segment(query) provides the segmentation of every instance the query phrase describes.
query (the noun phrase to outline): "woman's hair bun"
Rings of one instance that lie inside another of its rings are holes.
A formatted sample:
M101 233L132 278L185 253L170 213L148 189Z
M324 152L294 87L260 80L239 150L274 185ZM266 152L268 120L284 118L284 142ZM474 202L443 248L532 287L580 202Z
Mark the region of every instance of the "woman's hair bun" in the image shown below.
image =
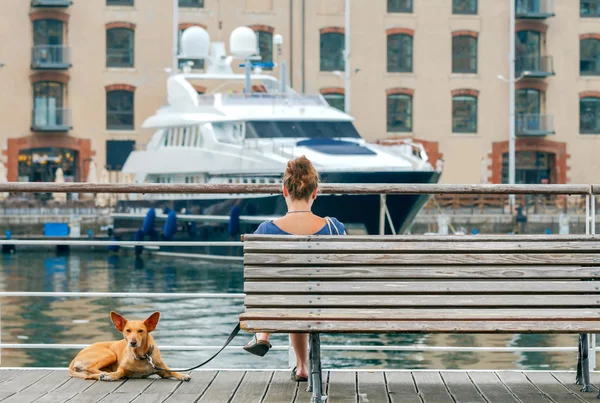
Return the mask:
M318 174L311 162L304 155L288 162L283 179L283 183L293 199L300 200L308 199L311 195L318 187L319 179Z

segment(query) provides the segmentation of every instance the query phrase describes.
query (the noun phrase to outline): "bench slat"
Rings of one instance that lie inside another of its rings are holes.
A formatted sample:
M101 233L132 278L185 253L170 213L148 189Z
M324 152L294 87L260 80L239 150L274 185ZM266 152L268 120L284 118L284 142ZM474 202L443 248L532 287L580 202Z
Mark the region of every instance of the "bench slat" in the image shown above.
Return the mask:
M498 321L515 320L570 320L583 321L600 319L600 309L579 309L575 308L569 309L436 309L373 309L357 308L352 310L331 308L321 309L286 308L259 308L255 309L247 309L245 313L240 315L240 320L273 320L277 319L288 320L294 319L299 320L427 320L434 321L461 320L465 321L474 320L494 320Z
M361 253L398 253L427 251L432 252L443 252L454 254L459 252L482 253L497 251L502 252L531 253L539 252L570 253L600 253L600 241L590 242L551 242L547 243L541 242L395 242L391 241L347 242L331 242L325 239L308 242L294 242L290 241L276 242L245 242L244 247L245 253L263 253L274 252L301 253L338 252Z
M280 295L258 294L245 295L245 307L320 307L324 308L329 307L421 307L513 307L517 308L527 306L578 307L600 307L600 298L596 295L521 295L517 293L501 295L497 294L489 295L380 295L376 294L370 295L324 295L312 294L294 295L284 294Z
M375 321L322 321L268 320L243 320L241 324L242 329L249 332L290 333L420 333L553 333L561 334L574 333L600 333L600 321L556 321L552 320L520 321Z
M429 264L451 265L456 264L462 265L469 264L473 265L490 264L530 264L534 265L585 264L600 264L600 254L583 253L579 254L564 253L530 254L425 254L402 254L374 253L367 256L353 253L317 254L310 253L304 254L275 253L271 254L244 254L244 264L253 265L354 265L359 265L363 266L371 264L375 265L392 264L416 264L420 265Z
M416 281L409 282L387 281L333 281L273 282L245 282L244 289L245 294L262 293L268 294L273 292L282 293L338 293L417 294L427 294L432 293L441 294L464 293L540 293L544 294L557 293L585 293L600 294L600 282L586 281L547 281L541 279L537 281Z
M257 265L253 266L247 265L244 269L245 280L272 279L308 279L317 277L321 279L406 279L439 278L452 279L456 278L465 279L521 279L544 278L550 279L565 278L590 279L600 278L600 267L562 266L495 266L489 265L471 266L358 266L302 267L298 266L286 267L279 267L268 265Z
M476 243L493 242L539 242L548 243L578 241L600 241L600 235L582 235L578 234L570 235L557 235L553 236L543 235L478 235L474 236L470 235L461 236L451 235L357 235L335 236L292 235L245 234L244 239L245 243L250 242L287 242L291 241L300 242L319 242L323 241L334 242L445 242L451 243L462 242L472 242Z

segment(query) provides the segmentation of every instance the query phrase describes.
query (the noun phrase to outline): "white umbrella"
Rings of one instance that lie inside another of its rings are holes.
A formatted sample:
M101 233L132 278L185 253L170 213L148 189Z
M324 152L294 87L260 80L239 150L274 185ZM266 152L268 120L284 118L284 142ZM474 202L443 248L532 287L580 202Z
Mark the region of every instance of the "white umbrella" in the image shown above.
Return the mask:
M0 162L0 183L7 183L7 175L6 171L5 166L4 164ZM3 192L4 193L0 193L0 201L4 201L9 195L9 193Z
M99 207L107 207L109 203L109 195L105 193L98 193L96 196L96 206ZM107 184L110 182L109 179L109 174L107 170L103 169L100 176L100 183L103 184Z
M91 161L89 166L87 178L87 183L97 183L98 181L96 165L94 161ZM93 193L88 193L83 196L87 199L92 199L94 198Z
M58 184L65 183L64 176L64 174L62 168L58 168L56 171L55 176L55 180L54 182ZM66 202L67 198L67 194L65 193L53 193L52 196L53 200L62 203Z

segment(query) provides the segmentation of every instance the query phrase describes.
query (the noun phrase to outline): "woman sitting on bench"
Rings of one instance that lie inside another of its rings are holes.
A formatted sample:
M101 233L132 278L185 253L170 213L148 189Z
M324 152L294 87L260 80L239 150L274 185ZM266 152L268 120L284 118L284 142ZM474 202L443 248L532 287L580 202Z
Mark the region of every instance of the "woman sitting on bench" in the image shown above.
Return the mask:
M283 179L283 194L287 205L288 211L286 215L276 220L263 222L254 233L257 234L290 235L345 235L344 225L334 218L316 216L311 211L312 205L317 196L319 180L318 174L312 164L306 157L302 156L288 163ZM309 369L308 364L308 334L290 334L291 341L296 357L296 367L292 370L291 379L300 383L307 381ZM263 357L272 346L269 342L269 333L257 333L253 338L244 348L248 352Z

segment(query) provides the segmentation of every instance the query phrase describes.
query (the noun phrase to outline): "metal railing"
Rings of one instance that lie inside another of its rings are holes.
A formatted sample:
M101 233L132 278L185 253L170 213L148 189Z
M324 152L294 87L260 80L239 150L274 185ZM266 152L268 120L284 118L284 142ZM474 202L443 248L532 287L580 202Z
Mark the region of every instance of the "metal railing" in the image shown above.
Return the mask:
M528 77L544 77L554 75L553 56L528 55L517 56L515 60L515 67L516 75L519 76L525 72L529 72Z
M590 235L595 234L596 195L600 194L600 185L455 185L421 184L414 185L402 184L397 185L381 184L364 185L348 184L322 184L321 192L327 194L447 194L463 194L477 195L486 194L507 195L514 194L585 195L586 226L586 234ZM0 183L0 192L23 192L28 193L43 192L66 193L74 192L83 193L152 193L163 194L176 193L241 194L245 193L264 194L276 194L281 192L281 185L261 184L118 184L69 183L62 184L49 183ZM321 348L327 351L422 351L455 352L568 352L577 351L577 347L475 347L427 346L420 343L402 346L358 345L328 345ZM199 298L222 299L243 299L245 294L233 293L139 293L95 292L32 292L10 291L0 293L0 298L34 297L85 298ZM82 246L97 245L146 246L169 245L192 246L239 246L241 242L145 242L123 241L85 241L67 240L61 241L12 240L0 242L5 243L28 245L47 244ZM15 343L11 344L0 344L0 348L13 349L76 349L85 348L86 344L36 344ZM218 350L220 346L207 345L196 346L160 345L161 350L189 351ZM594 369L596 364L595 336L590 335L590 368ZM279 346L273 350L289 350L290 346ZM241 346L234 346L227 349L240 351Z
M118 68L130 68L134 67L134 49L111 49L107 51L106 58L107 67L109 68L113 67Z
M526 136L540 136L554 134L554 116L546 114L522 114L516 116L515 124L516 126L516 134Z
M72 0L32 0L31 3L32 7L68 7L73 3Z
M516 18L547 18L555 15L555 0L516 0Z
M69 131L72 127L71 109L64 108L39 107L32 110L32 131L47 132L54 132Z
M224 105L236 105L245 104L249 102L264 105L302 106L327 106L328 104L321 94L280 94L258 93L245 94L243 93L236 93L234 94L227 94L223 95L222 101Z
M63 45L37 45L32 48L32 60L31 65L33 69L67 69L71 66L70 47Z

